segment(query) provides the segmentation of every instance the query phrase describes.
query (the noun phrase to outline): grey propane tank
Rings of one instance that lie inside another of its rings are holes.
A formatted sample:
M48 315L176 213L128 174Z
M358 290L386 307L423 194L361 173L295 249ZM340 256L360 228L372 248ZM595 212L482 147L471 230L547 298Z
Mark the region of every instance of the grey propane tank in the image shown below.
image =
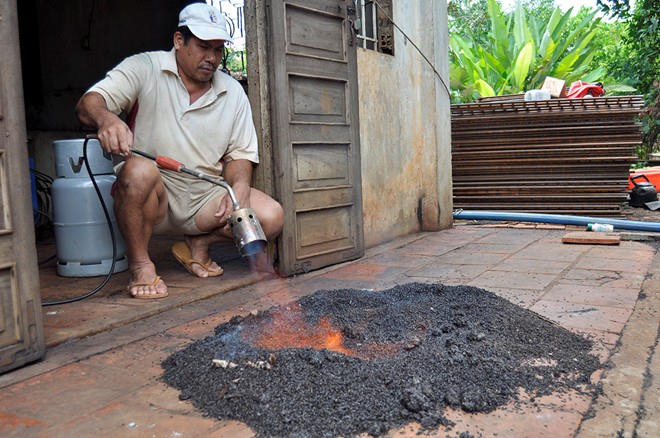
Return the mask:
M85 166L83 155L84 139L54 140L54 156L57 176L52 185L53 217L57 257L57 274L66 277L86 277L107 275L111 269L113 249L112 240L107 221L100 200ZM87 159L109 214L116 239L116 254L114 272L121 272L128 269L128 261L125 256L126 248L117 227L113 211L112 186L115 181L112 159L109 155L105 155L97 139L89 139L87 146Z

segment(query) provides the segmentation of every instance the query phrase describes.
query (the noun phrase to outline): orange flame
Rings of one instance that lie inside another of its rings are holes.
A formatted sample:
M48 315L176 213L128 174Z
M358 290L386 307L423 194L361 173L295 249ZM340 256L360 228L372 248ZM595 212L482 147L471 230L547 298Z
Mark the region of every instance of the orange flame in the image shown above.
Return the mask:
M319 350L326 349L353 356L353 351L345 347L342 333L332 325L331 321L325 317L320 319L317 325L308 325L299 306L295 308L288 307L273 313L273 319L269 321L263 326L259 327L256 333L252 334L252 344L258 347L270 349L295 348L310 348Z
M310 348L318 350L326 349L332 351L365 359L394 355L401 350L401 346L380 344L361 345L359 352L345 346L343 333L332 324L328 317L321 317L316 324L308 324L299 305L295 303L273 312L271 320L265 321L261 326L248 328L243 333L243 337L257 347L273 350L287 348Z

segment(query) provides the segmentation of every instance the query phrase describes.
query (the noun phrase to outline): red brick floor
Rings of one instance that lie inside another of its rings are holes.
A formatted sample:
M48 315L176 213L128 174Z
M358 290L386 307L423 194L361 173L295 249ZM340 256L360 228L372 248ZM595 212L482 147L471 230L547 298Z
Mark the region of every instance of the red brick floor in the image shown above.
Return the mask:
M220 280L196 279L164 255L158 269L171 287L171 297L153 302L130 299L123 291L128 274L116 274L106 290L93 298L73 304L43 308L49 349L44 360L0 376L0 436L7 437L186 437L252 437L249 427L233 421L221 421L205 417L160 381L160 362L172 352L213 333L213 327L234 317L288 302L320 289L365 288L380 290L412 281L451 284L467 284L487 289L562 326L595 339L594 352L604 363L611 355L633 311L654 259L655 249L643 243L623 240L619 246L577 245L560 243L567 230L537 227L514 228L461 226L446 231L407 236L369 250L363 259L286 279L275 278L251 271L249 264L224 252L215 254L227 272ZM456 437L462 432L485 437L573 437L579 429L583 416L592 402L589 396L577 393L560 396L550 396L532 400L521 394L521 401L487 414L470 414L449 409L444 414L456 424L452 428L438 430L434 435ZM41 280L48 297L77 293L89 288L93 280L74 280L71 285L51 274L53 267L46 266ZM412 424L387 435L393 437L417 436L417 425ZM170 240L155 241L156 249L167 255ZM595 382L602 377L599 371L592 378Z

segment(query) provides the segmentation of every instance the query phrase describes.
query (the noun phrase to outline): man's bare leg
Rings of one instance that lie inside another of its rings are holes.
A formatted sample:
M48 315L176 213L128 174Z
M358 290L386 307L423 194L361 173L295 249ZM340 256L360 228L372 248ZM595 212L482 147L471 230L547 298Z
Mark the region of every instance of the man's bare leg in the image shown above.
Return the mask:
M214 215L223 198L221 197L206 205L195 218L197 227L202 231L208 230L206 234L195 236L185 236L193 259L203 262L209 261L209 244L222 241L231 243L234 239L230 229L226 227L226 217L219 221ZM251 206L260 222L267 240L274 238L281 233L283 224L283 210L279 204L264 193L255 189L251 189L250 200ZM265 252L256 256L256 266L261 270L268 272L273 272L272 265ZM208 271L201 266L193 264L191 269L199 277L208 277ZM207 270L213 271L222 269L213 261Z
M155 266L148 254L148 247L154 225L163 219L167 209L167 197L164 186L157 167L150 161L140 157L133 156L125 162L117 178L114 208L118 226L126 245L131 277L128 289L132 296L146 297L150 295L159 295L167 292L167 285L161 280L153 284L157 275Z

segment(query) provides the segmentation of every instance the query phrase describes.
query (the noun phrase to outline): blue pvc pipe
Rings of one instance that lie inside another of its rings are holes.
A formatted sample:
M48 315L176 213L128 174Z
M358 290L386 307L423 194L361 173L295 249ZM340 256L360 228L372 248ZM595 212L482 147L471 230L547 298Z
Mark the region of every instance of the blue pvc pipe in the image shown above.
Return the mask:
M548 223L570 225L581 225L585 226L590 223L612 224L615 229L622 229L640 231L660 232L660 223L654 222L644 222L580 216L549 214L542 214L490 211L472 211L458 210L453 213L454 219L476 220L515 221Z

